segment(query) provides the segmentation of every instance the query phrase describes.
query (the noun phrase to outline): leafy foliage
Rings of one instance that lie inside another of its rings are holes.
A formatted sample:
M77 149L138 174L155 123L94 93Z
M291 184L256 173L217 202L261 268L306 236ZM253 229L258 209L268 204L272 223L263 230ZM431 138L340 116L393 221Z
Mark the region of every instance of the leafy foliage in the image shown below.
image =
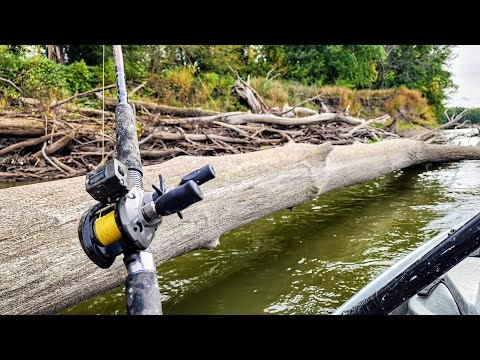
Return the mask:
M63 97L68 93L66 89L68 85L65 74L65 68L58 64L52 62L40 55L39 55L22 63L20 74L16 80L17 83L27 96L35 98L46 104L51 103L54 99Z
M444 109L442 104L447 97L449 90L454 90L456 87L452 79L452 74L447 68L454 57L454 51L455 46L447 45L392 45L384 47L387 55L386 60L381 62L380 67L380 75L376 84L376 88L387 88L396 87L403 85L411 89L418 89L425 95L429 103L436 110L437 116L441 116Z
M234 81L233 69L243 77L264 78L259 85L262 91L272 93L276 103L296 99L285 88L286 81L311 86L315 89L329 85L340 86L352 89L388 89L402 86L419 91L439 117L443 112L443 103L451 89L455 89L451 74L447 67L452 59L454 46L438 45L212 45L124 45L123 49L127 83L131 88L147 80L147 85L135 96L156 96L160 102L174 104L194 104L211 106L211 97L221 107L240 110L243 106L229 94ZM63 66L45 59L45 46L21 45L0 45L0 75L25 88L27 95L55 97L63 93L70 94L89 90L102 84L103 47L99 45L62 45L66 55L67 65ZM115 77L110 45L105 47L105 75L107 84L114 83ZM403 99L401 94L396 101L401 103L409 101L408 96Z
M67 66L65 73L66 81L68 85L71 92L82 92L87 91L94 86L97 80L93 71L88 67L83 59L81 61L75 62Z
M371 86L378 76L376 68L377 62L384 57L384 51L382 46L374 45L284 45L280 46L267 46L264 62L270 62L282 72L285 78L298 81L307 84L333 84L345 86L351 88L365 88Z

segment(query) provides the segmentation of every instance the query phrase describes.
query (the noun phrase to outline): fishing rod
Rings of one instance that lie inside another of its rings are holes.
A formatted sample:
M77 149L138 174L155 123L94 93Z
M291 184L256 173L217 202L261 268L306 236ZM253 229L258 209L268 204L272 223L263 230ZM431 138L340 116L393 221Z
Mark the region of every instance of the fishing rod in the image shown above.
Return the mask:
M332 314L336 315L387 315L418 293L425 291L428 294L444 274L480 248L480 213L469 220L456 226L425 243L409 254L363 288Z
M158 186L152 185L154 191L146 191L143 186L143 172L133 109L128 103L122 49L121 45L113 45L118 103L115 109L116 131L116 146L117 156L86 175L86 191L98 202L84 213L80 221L78 233L82 248L91 261L101 268L106 269L112 265L118 255L123 254L123 261L127 270L125 289L127 311L129 315L162 315L161 297L157 278L154 258L150 246L163 216L176 214L182 219L181 211L205 198L199 186L216 177L213 167L209 164L184 176L177 187L171 189L166 186L164 178L160 175Z

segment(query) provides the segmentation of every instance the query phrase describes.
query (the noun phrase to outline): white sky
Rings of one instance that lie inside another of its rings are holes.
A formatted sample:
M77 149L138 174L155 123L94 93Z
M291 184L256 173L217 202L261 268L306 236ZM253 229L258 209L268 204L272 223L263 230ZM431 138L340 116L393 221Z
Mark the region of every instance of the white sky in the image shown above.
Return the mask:
M480 107L480 45L461 45L456 48L457 58L453 60L451 69L454 75L454 81L459 87L457 91L447 102L447 106Z

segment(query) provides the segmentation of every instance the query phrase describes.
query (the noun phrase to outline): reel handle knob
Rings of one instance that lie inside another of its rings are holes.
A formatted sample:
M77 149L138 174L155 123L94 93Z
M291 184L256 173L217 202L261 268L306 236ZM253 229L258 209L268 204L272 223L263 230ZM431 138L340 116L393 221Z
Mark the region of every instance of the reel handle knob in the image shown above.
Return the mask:
M180 211L197 202L203 200L204 196L199 186L192 180L187 181L187 182L172 190L167 192L155 200L155 210L158 215L164 216L180 212Z
M201 185L210 180L214 179L216 175L212 165L211 164L207 164L201 168L193 171L182 178L180 184L181 185L188 182L189 181L194 181L197 185Z

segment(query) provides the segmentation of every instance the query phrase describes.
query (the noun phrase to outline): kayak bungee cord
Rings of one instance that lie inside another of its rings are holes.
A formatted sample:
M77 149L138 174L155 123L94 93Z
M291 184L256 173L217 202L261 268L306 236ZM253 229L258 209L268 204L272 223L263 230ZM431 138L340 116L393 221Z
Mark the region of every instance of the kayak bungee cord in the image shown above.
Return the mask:
M116 128L116 144L117 156L86 175L86 190L98 203L85 212L80 221L78 232L81 245L88 257L98 266L105 269L110 267L118 255L124 254L123 261L127 269L127 276L125 280L125 290L127 310L128 315L162 315L161 299L154 260L150 247L163 216L176 213L182 218L181 210L203 199L203 194L199 186L216 177L213 167L209 164L183 177L178 187L169 190L160 174L158 186L152 185L154 192L143 190L143 174L134 114L132 107L128 104L122 50L121 45L113 45L118 103L115 110Z

